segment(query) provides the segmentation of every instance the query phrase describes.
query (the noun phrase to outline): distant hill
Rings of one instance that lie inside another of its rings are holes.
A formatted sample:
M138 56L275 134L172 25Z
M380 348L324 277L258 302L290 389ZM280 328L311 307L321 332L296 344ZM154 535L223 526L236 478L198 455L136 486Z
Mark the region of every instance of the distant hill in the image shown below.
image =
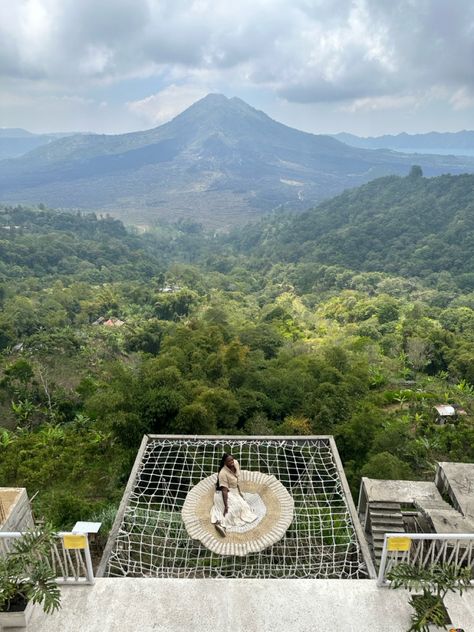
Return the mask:
M360 137L352 134L344 133L340 133L332 136L338 140L354 147L370 149L389 149L402 152L414 153L474 156L474 131L467 131L465 130L454 133L445 133L433 132L422 134L411 134L403 133L396 135L385 135L377 137Z
M329 266L338 265L355 270L385 272L406 277L417 276L427 279L434 273L450 272L460 287L474 291L474 175L451 176L446 175L434 178L390 176L375 180L359 188L347 191L309 211L296 216L277 216L262 220L259 225L247 227L234 237L234 242L241 251L254 256L257 261L302 263L315 262Z
M44 203L50 206L107 211L131 223L153 223L157 217L188 217L216 227L222 227L252 219L277 207L302 210L349 187L354 187L385 174L407 174L414 157L383 150L375 151L350 147L328 136L318 136L295 130L277 122L238 99L212 94L193 105L169 123L148 131L118 135L79 135L50 142L17 159L0 162L0 200L9 203ZM431 156L417 156L417 163L421 165L426 175L474 171L474 159Z
M37 135L21 128L0 128L0 139L7 138L31 138Z
M73 134L63 133L39 134L35 134L20 128L0 128L0 160L10 158L17 158L37 148L63 137L71 136Z
M35 276L40 284L50 282L52 277L59 278L74 274L77 279L92 283L104 282L114 279L146 278L150 271L160 270L167 249L148 246L146 238L130 234L119 220L110 217L98 218L93 214L81 214L48 210L5 207L0 206L0 276L2 281L23 279Z

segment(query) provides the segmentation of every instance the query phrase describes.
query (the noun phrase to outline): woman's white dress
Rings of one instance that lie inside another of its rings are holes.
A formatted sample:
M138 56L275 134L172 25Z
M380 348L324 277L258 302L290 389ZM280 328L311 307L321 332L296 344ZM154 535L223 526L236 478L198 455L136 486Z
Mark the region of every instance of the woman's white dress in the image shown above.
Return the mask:
M214 524L219 521L224 527L232 529L253 523L259 516L253 512L248 502L256 494L240 494L238 487L238 481L240 474L240 468L238 463L234 458L235 473L225 465L219 473L219 485L224 486L228 488L228 512L224 517L224 504L223 495L220 490L215 492L213 506L211 510L211 522Z

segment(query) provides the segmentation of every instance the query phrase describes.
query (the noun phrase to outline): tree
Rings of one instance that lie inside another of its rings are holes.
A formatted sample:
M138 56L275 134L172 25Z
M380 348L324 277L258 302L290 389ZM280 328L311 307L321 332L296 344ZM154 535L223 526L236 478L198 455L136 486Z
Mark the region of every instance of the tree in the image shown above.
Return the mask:
M423 172L421 166L417 165L413 165L410 170L409 175L410 178L420 178L423 176Z
M305 417L301 416L295 416L291 415L291 416L286 417L282 424L279 425L276 429L276 433L282 435L287 435L291 436L294 435L298 436L303 435L311 435L312 433L311 423L309 419Z
M205 406L199 403L193 403L182 407L176 419L176 428L180 433L187 434L215 434L216 430L215 420L216 421L215 415L210 412Z
M392 480L409 480L413 475L408 464L402 461L397 457L387 452L382 452L371 457L361 471L361 475L370 478Z

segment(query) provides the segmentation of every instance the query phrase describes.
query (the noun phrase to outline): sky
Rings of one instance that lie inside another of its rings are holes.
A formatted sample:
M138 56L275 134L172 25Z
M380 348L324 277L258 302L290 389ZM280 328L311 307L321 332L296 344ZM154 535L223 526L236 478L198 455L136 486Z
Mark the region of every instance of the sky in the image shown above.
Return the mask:
M313 133L351 132L363 136L405 132L412 133L474 129L474 0L213 0L1 0L0 5L0 127L21 127L34 132L81 131L120 133L150 128L164 123L210 91L238 97L282 123Z

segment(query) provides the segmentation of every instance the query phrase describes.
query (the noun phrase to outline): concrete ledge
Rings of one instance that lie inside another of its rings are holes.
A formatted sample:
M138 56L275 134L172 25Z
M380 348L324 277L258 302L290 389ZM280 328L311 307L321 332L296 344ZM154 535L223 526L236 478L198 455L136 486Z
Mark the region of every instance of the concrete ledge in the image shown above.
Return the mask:
M251 579L239 580L205 579L195 580L131 578L100 578L93 587L79 586L63 586L63 606L60 612L47 617L37 608L34 612L28 630L32 632L170 632L187 629L197 632L213 632L226 629L235 632L310 632L332 630L339 632L405 632L409 628L410 612L407 593L399 590L378 589L374 580L263 580ZM461 597L451 595L447 605L451 614L456 615L455 625L467 630L474 630L474 590Z
M0 513L0 531L21 531L25 530L33 525L33 521L30 504L28 498L26 488L10 488L0 487L0 502L2 510Z

